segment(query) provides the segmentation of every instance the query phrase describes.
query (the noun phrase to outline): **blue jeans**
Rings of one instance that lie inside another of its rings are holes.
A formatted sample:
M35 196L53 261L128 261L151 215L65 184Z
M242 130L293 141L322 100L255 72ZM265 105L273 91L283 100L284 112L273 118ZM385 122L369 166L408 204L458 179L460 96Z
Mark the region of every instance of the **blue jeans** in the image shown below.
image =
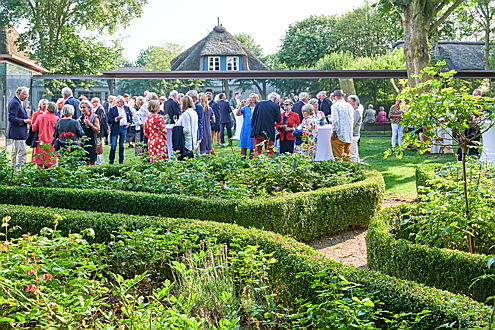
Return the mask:
M117 148L117 140L119 137L119 164L123 164L124 160L124 144L126 139L127 129L125 126L121 126L123 127L120 127L118 132L116 135L112 135L110 136L111 140L111 147L109 157L109 164L114 164L116 148Z

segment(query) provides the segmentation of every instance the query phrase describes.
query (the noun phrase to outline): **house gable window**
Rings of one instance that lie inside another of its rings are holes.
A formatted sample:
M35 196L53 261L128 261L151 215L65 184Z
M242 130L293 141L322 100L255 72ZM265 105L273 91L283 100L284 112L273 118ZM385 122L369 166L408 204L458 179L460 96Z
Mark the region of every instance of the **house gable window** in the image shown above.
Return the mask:
M227 57L226 58L226 70L229 71L238 71L239 69L239 57L229 56Z
M210 56L209 58L208 56L208 71L220 71L220 57L214 57Z

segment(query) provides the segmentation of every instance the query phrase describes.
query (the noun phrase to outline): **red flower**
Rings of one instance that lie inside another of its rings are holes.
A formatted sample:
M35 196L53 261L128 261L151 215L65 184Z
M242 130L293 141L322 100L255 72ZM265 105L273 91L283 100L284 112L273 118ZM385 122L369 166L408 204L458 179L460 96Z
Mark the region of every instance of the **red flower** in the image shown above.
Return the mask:
M71 132L65 132L61 134L60 137L63 138L73 139L75 136L75 134Z
M280 240L281 238L277 236L278 237L275 237L276 240Z
M33 293L37 291L37 289L36 285L32 284L30 285L28 285L25 290L27 292L33 292Z
M27 271L27 275L37 275L37 271L35 269L31 269Z
M44 274L42 277L42 279L46 281L48 280L52 280L53 278L54 277L50 274Z

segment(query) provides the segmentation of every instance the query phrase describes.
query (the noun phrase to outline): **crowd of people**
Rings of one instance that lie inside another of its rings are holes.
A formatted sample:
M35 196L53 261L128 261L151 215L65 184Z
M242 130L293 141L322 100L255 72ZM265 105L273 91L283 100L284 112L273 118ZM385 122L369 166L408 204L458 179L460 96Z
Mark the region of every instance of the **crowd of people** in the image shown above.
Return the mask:
M88 165L105 163L103 144L111 145L107 163L114 164L118 148L118 163L123 164L125 147L135 147L135 155L147 150L151 161L166 159L172 157L172 151L180 159L192 157L196 154L215 154L214 146L226 146L232 143L234 121L242 157L258 157L266 148L266 154L283 153L298 153L314 159L317 148L319 127L332 123L332 133L329 141L335 160L359 161L358 145L363 118L367 120L372 117L375 122L381 119L368 112L372 107L364 111L356 95L345 96L341 90L336 90L328 97L325 91L318 92L315 98L311 98L309 93L303 92L293 97L283 97L272 91L264 101L258 95L252 92L247 99L241 100L241 94L237 91L229 101L224 93L215 94L209 87L202 93L191 89L185 95L174 90L169 93L168 99L153 92L145 91L142 96L110 96L103 104L99 98L86 99L83 95L76 99L68 86L62 89L60 98L55 104L45 99L40 100L37 109L29 115L22 105L30 93L27 87L19 87L14 98L9 103L9 121L8 138L13 140L12 166L22 165L26 158L26 143L34 148L32 160L39 168L54 166L57 162L56 151L66 147L72 141L84 140L85 160ZM172 149L167 140L167 125L172 126Z

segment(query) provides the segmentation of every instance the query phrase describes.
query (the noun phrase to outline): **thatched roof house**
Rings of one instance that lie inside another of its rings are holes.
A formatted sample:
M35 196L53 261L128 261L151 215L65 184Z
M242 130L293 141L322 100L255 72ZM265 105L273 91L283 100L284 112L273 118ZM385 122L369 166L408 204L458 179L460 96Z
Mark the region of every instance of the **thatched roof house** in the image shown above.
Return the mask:
M484 43L480 42L456 41L439 41L432 51L432 57L436 60L446 61L448 69L457 71L464 70L483 70L483 49ZM399 41L393 44L392 48L403 48L404 44L404 41Z
M14 27L7 27L0 31L0 62L7 62L22 66L22 67L37 73L44 73L48 71L41 67L29 59L28 51L22 51L17 47L16 42L19 37L19 33L17 31Z
M176 57L171 62L171 71L234 71L257 70L269 70L266 66L231 34L222 26L216 26L206 37Z

